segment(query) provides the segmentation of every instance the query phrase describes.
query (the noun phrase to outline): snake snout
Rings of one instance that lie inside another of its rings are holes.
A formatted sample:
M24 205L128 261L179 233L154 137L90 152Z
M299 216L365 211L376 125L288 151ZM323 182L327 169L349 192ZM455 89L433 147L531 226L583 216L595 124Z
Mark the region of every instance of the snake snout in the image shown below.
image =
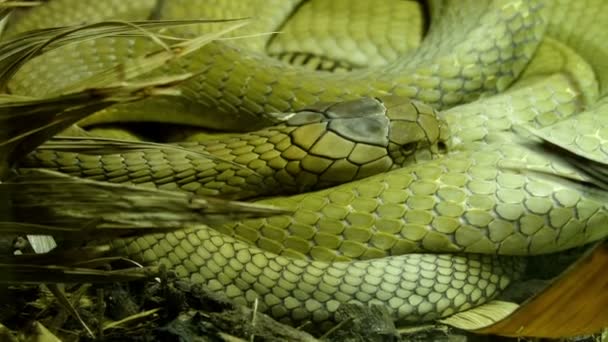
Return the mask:
M447 152L449 145L449 131L446 123L438 117L437 113L432 107L420 102L408 100L401 98L391 97L383 100L387 108L386 114L390 120L389 140L391 144L390 151L396 167L401 167L413 162L433 159Z

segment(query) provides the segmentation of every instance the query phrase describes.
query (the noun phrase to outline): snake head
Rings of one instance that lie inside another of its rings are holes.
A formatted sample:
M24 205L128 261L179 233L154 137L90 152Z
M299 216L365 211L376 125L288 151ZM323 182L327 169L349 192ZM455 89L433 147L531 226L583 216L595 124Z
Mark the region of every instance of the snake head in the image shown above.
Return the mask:
M319 103L287 116L284 122L289 131L290 141L295 147L283 152L283 157L289 160L301 159L301 167L314 174L314 178L328 183L355 180L390 170L420 160L430 159L446 150L448 133L446 124L437 117L435 111L430 107L418 102L413 102L408 99L395 97L379 98L364 97L359 99L330 103ZM299 153L293 153L296 149Z
M386 107L386 115L390 122L388 136L389 144L388 151L395 164L394 167L401 167L414 162L432 159L447 152L450 140L448 127L446 122L438 117L437 112L431 107L421 102L395 96L390 96L377 99Z

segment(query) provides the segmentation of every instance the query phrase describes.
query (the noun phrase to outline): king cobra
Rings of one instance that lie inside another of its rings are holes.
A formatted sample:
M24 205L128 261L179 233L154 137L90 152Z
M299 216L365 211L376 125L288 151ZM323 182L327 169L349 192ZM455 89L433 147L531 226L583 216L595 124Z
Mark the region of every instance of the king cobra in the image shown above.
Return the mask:
M248 306L259 300L259 307L281 321L297 324L307 320L326 325L341 304L384 305L396 321L430 321L486 303L522 274L524 256L561 251L606 237L607 214L603 164L608 152L608 102L605 97L608 74L608 4L600 0L571 1L563 0L430 1L426 6L430 23L421 44L414 49L394 34L408 24L404 9L411 1L284 1L197 1L175 0L104 1L54 0L17 17L8 34L35 28L107 19L254 18L248 26L206 46L198 53L166 67L163 72L197 71L198 76L181 87L182 96L159 98L110 108L86 120L83 125L117 122L149 121L186 124L231 131L256 130L222 140L179 144L181 148L207 152L218 157L200 160L187 153L169 149L100 156L39 151L27 157L22 167L45 166L86 177L251 200L292 210L294 214L183 229L179 232L114 241L115 250L145 263L165 263L179 274ZM14 94L45 95L127 58L157 48L151 40L125 37L90 40L47 53L26 64L9 86ZM276 57L292 60L305 56L319 60L315 68L339 69L349 65L355 68L347 72L319 71L278 61ZM220 23L174 28L169 33L189 38L227 24ZM362 28L349 23L354 18L365 19ZM260 35L281 30L285 35Z

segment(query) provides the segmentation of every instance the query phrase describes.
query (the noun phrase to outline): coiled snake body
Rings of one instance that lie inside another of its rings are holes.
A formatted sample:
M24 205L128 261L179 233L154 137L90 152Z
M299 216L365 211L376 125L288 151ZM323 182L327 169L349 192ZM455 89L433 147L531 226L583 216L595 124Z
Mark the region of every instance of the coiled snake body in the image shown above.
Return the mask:
M319 72L287 65L263 54L267 37L213 42L172 69L200 70L200 76L182 87L182 98L165 98L114 108L91 118L88 123L152 120L240 130L272 121L260 114L272 112L290 113L276 126L248 134L240 140L202 144L234 163L212 161L194 162L192 157L160 151L133 155L95 157L39 152L29 157L23 166L44 165L87 176L242 198L285 191L309 190L349 181L327 189L286 197L272 197L259 201L294 210L295 214L250 220L116 242L117 249L145 262L165 262L179 273L246 304L259 299L262 309L285 321L328 321L340 303L385 304L396 320L432 320L478 305L492 298L522 271L521 256L559 251L605 237L606 192L590 185L595 180L533 139L511 131L520 125L568 150L594 160L606 160L608 128L606 99L608 14L603 1L547 1L503 0L499 1L431 1L428 8L432 22L422 43L414 52L386 53L381 50L369 61L372 67L339 73ZM265 1L263 5L249 7L240 2L136 1L83 1L55 0L20 18L13 30L79 21L84 13L91 13L91 18L165 18L257 16L248 32L279 30L285 18L306 21L294 13L306 7L297 1ZM58 87L153 46L145 40L107 38L70 46L36 59L17 75L10 90L43 95ZM381 97L390 94L421 102L411 102L390 97L316 106L303 112L291 113L321 101L334 103L364 96ZM347 114L331 114L331 106L342 106ZM179 28L181 35L195 35L198 29ZM445 143L449 146L449 153L438 157ZM362 114L352 114L357 105L363 105ZM309 20L332 20L319 14ZM404 111L390 112L393 102ZM427 105L443 111L437 116ZM446 142L446 125L452 137ZM362 133L361 127L378 129Z

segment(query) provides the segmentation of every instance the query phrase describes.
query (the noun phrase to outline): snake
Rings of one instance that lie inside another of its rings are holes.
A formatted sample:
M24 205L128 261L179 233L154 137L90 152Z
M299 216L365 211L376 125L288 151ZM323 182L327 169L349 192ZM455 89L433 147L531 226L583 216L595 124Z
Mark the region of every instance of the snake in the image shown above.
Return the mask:
M280 321L295 324L312 320L322 329L329 328L335 312L344 303L384 306L396 322L432 321L488 302L523 274L525 256L556 252L605 238L607 213L603 166L608 152L607 45L608 4L598 0L572 2L564 0L429 1L424 7L430 22L418 47L370 26L358 31L345 23L352 17L370 17L367 23L390 23L385 32L400 32L403 1L389 1L382 20L374 16L375 1L271 1L258 2L206 1L92 1L54 0L16 17L8 35L34 28L99 20L254 17L250 25L202 48L201 52L166 67L161 72L195 70L198 76L181 86L182 95L112 107L85 120L82 124L149 121L186 124L228 131L250 131L225 140L174 145L193 152L173 149L102 156L39 151L25 158L23 167L45 166L101 180L133 183L250 200L291 210L293 214L190 227L177 232L113 241L116 251L146 263L164 263L183 276L244 305L256 305ZM94 39L46 53L25 65L8 86L12 93L44 96L127 58L155 48L154 42L130 37ZM168 32L190 38L226 24L218 23L175 29ZM366 146L370 173L357 160L356 146ZM337 38L326 38L323 30L334 30L332 12L338 11ZM311 68L286 64L301 59L318 60ZM364 48L351 50L358 35L366 37ZM284 39L260 33L285 31ZM195 159L199 151L219 158ZM345 52L332 52L346 38ZM316 27L320 41L309 38Z
M283 123L227 139L175 144L187 151L183 152L155 150L146 150L121 155L91 156L43 151L31 154L21 166L40 166L54 169L73 175L114 182L128 181L134 185L149 182L162 189L179 189L200 194L236 199L307 191L348 182L436 156L447 148L448 136L447 126L430 106L403 99L391 97L375 99L366 98L330 104L318 104L291 114ZM218 158L210 160L208 153Z

